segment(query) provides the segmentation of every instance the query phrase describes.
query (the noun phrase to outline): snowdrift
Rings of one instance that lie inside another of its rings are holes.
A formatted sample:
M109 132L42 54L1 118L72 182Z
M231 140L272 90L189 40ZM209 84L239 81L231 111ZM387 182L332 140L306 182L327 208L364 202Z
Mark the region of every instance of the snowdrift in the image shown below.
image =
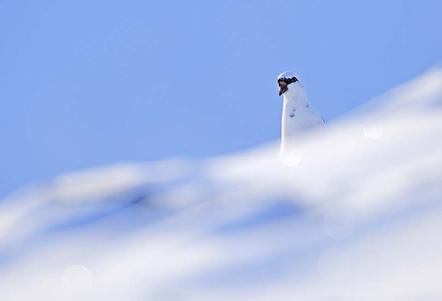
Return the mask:
M442 68L436 68L372 101L366 106L321 129L308 131L293 139L289 151L280 154L277 142L241 153L200 161L172 160L150 163L129 163L64 175L45 185L21 190L0 201L0 300L279 300L375 300L379 301L404 300L442 300L442 184Z

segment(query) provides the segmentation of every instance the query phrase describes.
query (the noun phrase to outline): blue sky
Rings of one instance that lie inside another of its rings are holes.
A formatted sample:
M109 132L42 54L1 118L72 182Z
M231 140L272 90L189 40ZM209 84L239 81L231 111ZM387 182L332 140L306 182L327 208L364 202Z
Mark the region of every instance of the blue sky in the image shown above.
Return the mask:
M234 1L147 1L141 0L107 1L48 1L0 0L0 88L1 114L0 197L22 186L44 182L63 172L124 161L149 161L172 157L206 157L250 148L279 138L281 101L277 94L275 79L281 71L292 70L299 74L316 109L330 122L380 93L419 74L440 61L442 57L441 18L442 2L437 0L410 1L406 0L338 1L309 0L305 1L274 0Z

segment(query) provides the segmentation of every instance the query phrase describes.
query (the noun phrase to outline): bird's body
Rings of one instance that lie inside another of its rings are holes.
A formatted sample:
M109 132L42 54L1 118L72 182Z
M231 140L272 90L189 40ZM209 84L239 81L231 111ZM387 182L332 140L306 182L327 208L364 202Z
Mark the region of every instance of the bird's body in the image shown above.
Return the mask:
M322 125L324 122L323 118L317 113L313 109L309 102L304 88L297 78L290 73L286 72L278 76L278 82L286 80L289 78L294 78L295 80L291 82L281 89L280 93L283 97L282 126L281 131L281 151L285 150L290 140L298 133L307 129Z

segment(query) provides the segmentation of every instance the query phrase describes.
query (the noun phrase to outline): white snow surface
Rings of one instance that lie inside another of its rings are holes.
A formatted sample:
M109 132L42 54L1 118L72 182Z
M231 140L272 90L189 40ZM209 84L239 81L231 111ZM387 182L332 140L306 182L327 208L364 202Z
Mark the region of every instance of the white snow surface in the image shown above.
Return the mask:
M298 133L291 142L284 157L280 158L278 142L240 153L200 161L172 160L150 163L129 163L64 175L45 185L23 189L0 201L0 300L193 300L231 300L386 301L431 301L442 300L442 184L442 68L436 68L372 101L366 106L324 127Z

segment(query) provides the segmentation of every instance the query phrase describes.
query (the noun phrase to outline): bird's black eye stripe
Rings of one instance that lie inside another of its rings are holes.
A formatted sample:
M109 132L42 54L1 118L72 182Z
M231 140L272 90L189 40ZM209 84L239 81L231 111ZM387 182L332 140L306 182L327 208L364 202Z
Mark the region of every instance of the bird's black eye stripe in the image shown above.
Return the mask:
M286 84L290 84L298 81L299 80L295 77L291 77L293 78L282 78L278 80L278 82L281 81L285 82Z

